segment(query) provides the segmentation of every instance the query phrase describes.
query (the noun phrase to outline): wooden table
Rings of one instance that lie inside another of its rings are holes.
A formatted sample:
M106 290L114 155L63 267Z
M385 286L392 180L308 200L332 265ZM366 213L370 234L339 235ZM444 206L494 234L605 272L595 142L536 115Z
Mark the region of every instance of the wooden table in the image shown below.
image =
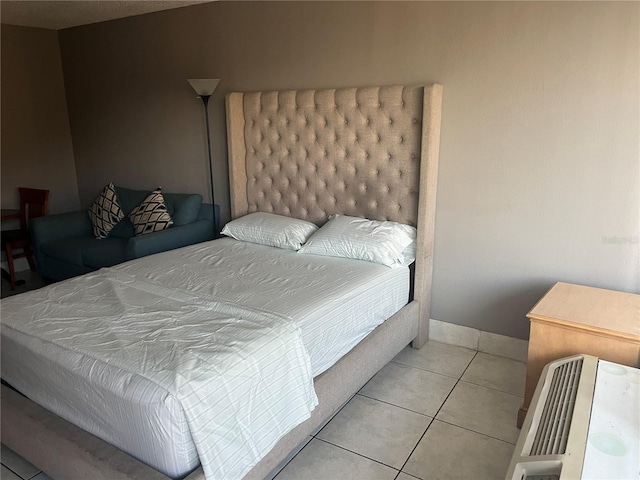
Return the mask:
M545 365L553 360L568 356L582 353L596 356L602 359L634 367L640 366L640 295L564 283L559 282L555 284L527 315L530 320L530 335L528 351L527 372L524 402L518 413L517 426L521 427L541 373Z

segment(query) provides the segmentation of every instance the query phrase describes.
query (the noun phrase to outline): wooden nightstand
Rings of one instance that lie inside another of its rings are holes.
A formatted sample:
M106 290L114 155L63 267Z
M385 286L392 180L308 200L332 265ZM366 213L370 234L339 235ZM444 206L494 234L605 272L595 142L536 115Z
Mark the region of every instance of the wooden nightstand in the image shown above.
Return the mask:
M530 335L528 351L527 372L524 402L518 413L517 426L521 427L541 373L545 365L553 360L580 353L589 354L609 361L634 367L640 366L640 295L626 293L558 282L555 284L527 315L530 320Z

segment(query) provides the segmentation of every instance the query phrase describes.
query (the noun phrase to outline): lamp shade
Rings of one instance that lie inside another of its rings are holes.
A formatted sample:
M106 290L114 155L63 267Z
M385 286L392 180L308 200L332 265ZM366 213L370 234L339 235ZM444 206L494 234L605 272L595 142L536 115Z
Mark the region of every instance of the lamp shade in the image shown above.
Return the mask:
M188 79L188 81L193 88L199 96L208 96L212 95L219 83L221 79Z

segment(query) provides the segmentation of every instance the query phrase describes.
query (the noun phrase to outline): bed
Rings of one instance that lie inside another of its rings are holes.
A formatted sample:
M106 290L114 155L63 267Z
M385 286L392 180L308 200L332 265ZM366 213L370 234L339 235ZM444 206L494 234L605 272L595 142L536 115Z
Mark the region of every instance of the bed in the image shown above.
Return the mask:
M428 339L428 328L441 94L440 85L421 87L392 87L272 92L234 93L227 96L228 143L232 214L233 219L255 212L267 212L311 221L321 226L332 213L416 225L418 230L412 301L402 307L408 293L408 273L397 273L398 298L404 298L379 319L338 347L333 358L323 358L324 347L311 356L309 368L313 374L313 390L319 402L302 423L288 430L244 476L249 479L271 477L308 437L323 425L358 389L409 342L417 349ZM45 410L2 385L2 442L56 478L168 478L163 474ZM222 285L211 287L204 272L172 284L177 276L162 274L192 256L196 265L204 265L203 258L228 259L229 253L212 253L216 248L245 249L227 238L161 255L150 257L99 273L115 285L131 285L127 279L141 276L166 290L152 290L162 312L175 307L162 301L173 296L184 305L198 304L225 291ZM337 317L350 318L354 312L367 309L356 302ZM248 307L255 310L269 303L268 292ZM267 251L243 253L238 257L268 258ZM203 468L198 468L186 478L204 478ZM277 315L305 315L300 312L269 310ZM10 348L16 359L26 358L26 352ZM229 297L235 288L227 287L225 300L236 302ZM67 285L71 292L79 291L76 285ZM284 264L290 260L278 259L273 262ZM164 280L149 278L151 272ZM140 287L147 295L150 287ZM282 284L284 276L274 281Z

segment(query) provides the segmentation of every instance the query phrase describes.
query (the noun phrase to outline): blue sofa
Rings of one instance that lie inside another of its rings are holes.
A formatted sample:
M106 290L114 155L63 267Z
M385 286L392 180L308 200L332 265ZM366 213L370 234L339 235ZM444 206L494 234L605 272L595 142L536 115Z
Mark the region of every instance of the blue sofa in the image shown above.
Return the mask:
M137 258L213 239L214 235L212 204L202 204L202 196L198 194L181 194L163 193L167 210L173 219L174 225L165 230L143 235L136 236L128 214L145 199L150 192L116 187L117 196L126 217L119 222L105 239L95 239L87 210L35 218L30 223L30 230L35 253L38 273L47 281L58 281ZM218 205L216 205L216 219L220 218ZM219 230L216 224L216 235Z

